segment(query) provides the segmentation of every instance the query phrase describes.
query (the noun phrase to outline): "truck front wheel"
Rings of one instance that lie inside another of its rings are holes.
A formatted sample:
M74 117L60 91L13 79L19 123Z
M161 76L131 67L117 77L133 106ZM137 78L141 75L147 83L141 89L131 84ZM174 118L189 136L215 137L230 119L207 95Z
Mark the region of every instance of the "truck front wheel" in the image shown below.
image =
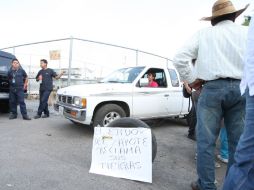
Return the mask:
M126 117L126 114L122 107L118 106L120 105L112 104L107 104L105 105L104 105L97 110L94 117L93 124L94 127L98 126L105 127L110 123L115 120L124 117Z

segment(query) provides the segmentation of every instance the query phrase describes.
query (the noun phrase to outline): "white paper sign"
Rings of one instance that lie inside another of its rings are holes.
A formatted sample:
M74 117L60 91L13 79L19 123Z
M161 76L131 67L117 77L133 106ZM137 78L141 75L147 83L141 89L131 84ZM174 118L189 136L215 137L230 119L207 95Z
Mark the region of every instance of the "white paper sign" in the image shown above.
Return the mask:
M121 128L99 127L95 127L94 134L92 154L92 161L91 165L90 172L93 173L116 177L152 183L152 149L151 130L148 128Z

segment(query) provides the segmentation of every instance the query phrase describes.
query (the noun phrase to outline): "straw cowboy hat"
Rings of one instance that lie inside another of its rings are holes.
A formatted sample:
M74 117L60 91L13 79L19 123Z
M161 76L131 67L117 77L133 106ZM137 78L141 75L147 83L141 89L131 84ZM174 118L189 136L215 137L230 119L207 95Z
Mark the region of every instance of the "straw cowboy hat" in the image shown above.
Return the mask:
M217 0L214 4L212 8L212 16L208 17L204 17L200 19L206 21L210 21L215 18L224 15L234 13L236 13L236 17L234 18L237 18L240 14L246 10L249 5L248 3L243 9L237 10L236 10L234 6L230 0Z

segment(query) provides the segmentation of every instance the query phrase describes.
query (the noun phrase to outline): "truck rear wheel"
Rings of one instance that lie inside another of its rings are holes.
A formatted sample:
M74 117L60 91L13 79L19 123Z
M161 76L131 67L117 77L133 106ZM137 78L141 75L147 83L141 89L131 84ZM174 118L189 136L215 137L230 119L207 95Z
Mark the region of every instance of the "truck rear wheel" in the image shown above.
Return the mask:
M96 111L93 122L93 126L95 127L99 125L99 126L104 127L108 126L108 124L117 119L124 117L126 117L126 114L122 107L118 106L120 105L112 104L105 104Z
M0 103L0 111L4 113L8 113L9 111L9 100L1 100Z
M108 127L129 127L136 128L140 127L145 128L149 128L151 127L144 122L140 120L132 118L124 117L126 118L122 118L115 120L108 125ZM152 160L153 162L155 158L157 153L157 143L156 138L153 132L154 131L151 131L152 139Z

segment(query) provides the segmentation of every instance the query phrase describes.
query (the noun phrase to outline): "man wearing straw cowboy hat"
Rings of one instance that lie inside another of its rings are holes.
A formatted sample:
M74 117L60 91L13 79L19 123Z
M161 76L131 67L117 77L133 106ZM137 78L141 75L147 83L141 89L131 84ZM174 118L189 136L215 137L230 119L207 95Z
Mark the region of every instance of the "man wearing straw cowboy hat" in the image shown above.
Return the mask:
M215 156L214 152L217 138L220 130L220 122L224 117L224 124L226 128L229 144L229 157L228 168L234 163L234 153L240 136L243 130L245 111L245 98L241 96L240 90L239 86L243 71L243 57L246 46L247 32L247 27L241 26L234 23L235 20L248 6L237 11L230 0L217 0L212 7L212 16L203 18L200 20L210 21L213 26L198 31L179 51L174 57L173 62L180 74L181 79L188 82L192 88L197 90L202 89L198 102L197 109L197 168L198 180L191 183L192 190L216 190L215 179L215 170L214 166ZM189 64L192 59L196 59L195 70L196 76L192 74Z

